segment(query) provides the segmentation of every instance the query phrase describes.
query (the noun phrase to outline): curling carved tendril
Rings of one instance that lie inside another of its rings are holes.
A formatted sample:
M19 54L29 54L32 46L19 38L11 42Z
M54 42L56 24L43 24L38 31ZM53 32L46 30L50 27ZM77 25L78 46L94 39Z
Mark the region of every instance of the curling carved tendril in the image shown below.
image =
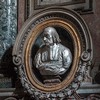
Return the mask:
M91 54L87 51L83 51L82 56L81 54L81 59L84 61L89 61L90 60L90 56Z
M13 63L18 66L22 63L22 59L20 55L14 55L13 58Z

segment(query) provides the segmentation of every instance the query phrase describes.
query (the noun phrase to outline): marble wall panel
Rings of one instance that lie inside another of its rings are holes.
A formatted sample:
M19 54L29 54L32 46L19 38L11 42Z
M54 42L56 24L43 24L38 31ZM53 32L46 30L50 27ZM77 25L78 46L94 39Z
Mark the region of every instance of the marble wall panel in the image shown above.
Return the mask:
M17 33L17 0L0 0L0 61L2 57L6 51L8 49L14 44Z

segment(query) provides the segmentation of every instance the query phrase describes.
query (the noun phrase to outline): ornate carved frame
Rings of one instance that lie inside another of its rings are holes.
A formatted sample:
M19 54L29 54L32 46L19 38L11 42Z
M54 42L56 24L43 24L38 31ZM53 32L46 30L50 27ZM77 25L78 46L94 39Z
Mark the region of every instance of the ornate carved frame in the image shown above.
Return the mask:
M55 7L53 8L49 8L45 9L38 13L33 16L33 15L28 19L20 31L16 40L13 50L13 61L18 67L19 74L20 76L21 82L24 88L32 97L37 98L45 99L48 98L64 98L73 94L73 92L77 90L84 79L85 75L85 73L90 65L92 60L93 53L92 42L91 38L90 33L86 24L82 18L76 13L74 11L63 8ZM47 27L48 26L58 26L63 28L68 31L72 39L74 47L74 54L72 66L70 71L68 75L62 82L56 85L48 86L45 85L40 82L36 77L32 70L33 64L32 66L32 61L31 56L32 46L34 45L35 41L45 27Z

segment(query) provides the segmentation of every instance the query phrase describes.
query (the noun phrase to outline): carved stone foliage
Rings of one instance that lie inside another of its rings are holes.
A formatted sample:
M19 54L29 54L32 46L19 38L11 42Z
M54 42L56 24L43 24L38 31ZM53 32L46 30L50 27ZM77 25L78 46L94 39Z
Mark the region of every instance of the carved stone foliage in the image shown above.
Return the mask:
M18 67L19 74L20 76L21 82L25 90L33 97L40 100L44 99L46 100L48 97L48 100L50 99L50 100L54 98L63 99L71 95L79 88L81 83L84 79L85 75L86 77L85 73L88 69L88 66L90 66L92 58L92 52L93 54L92 47L92 43L90 34L88 29L87 26L84 21L78 14L73 11L66 9L62 8L58 8L54 7L56 8L50 8L46 9L41 12L40 12L35 15L30 17L26 22L19 33L18 37L17 37L15 45L13 51L13 61ZM72 62L68 70L62 75L58 75L56 81L60 76L60 82L59 82L55 84L54 85L53 80L55 83L54 76L52 76L53 78L46 76L46 80L44 80L44 76L39 72L35 65L34 58L39 49L43 43L43 41L41 40L43 32L43 30L47 27L51 27L51 26L55 28L56 29L61 40L61 42L64 46L69 48L72 54ZM50 83L48 85L43 82L46 81Z

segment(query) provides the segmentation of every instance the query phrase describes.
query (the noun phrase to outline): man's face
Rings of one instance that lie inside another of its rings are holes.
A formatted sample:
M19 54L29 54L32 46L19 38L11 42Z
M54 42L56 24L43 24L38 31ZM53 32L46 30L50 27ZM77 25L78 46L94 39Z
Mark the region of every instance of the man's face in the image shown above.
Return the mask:
M46 45L48 45L53 44L52 35L46 31L45 33L44 31L44 34L43 39Z

